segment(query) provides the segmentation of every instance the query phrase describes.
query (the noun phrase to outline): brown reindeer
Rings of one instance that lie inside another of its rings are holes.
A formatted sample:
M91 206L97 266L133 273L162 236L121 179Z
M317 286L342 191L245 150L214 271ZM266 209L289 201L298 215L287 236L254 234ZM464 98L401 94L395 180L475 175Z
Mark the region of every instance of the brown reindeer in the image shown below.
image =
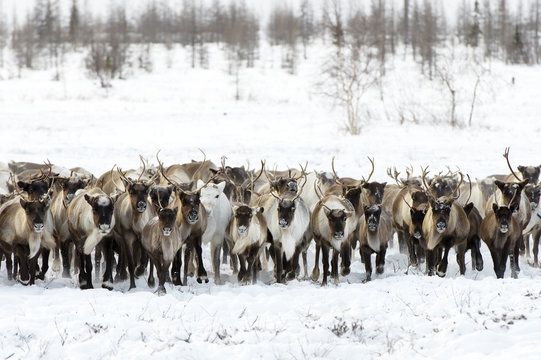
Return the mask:
M158 287L156 291L157 295L164 295L166 291L164 286L169 268L175 257L182 245L182 240L186 238L188 234L182 234L176 222L178 207L173 209L167 208L160 208L157 216L151 219L145 226L142 233L141 242L144 249L150 257L150 265L148 283L150 287L154 287L154 282L153 267L156 267L158 278Z

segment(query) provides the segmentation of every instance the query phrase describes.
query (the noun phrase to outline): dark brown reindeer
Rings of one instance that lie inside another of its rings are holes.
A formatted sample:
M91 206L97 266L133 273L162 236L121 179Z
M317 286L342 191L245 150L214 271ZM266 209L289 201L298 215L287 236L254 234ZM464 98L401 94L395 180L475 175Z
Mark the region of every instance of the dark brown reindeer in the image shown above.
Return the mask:
M497 278L503 278L505 272L508 255L510 258L511 275L514 279L518 277L518 271L514 259L514 250L521 234L521 230L517 220L513 215L516 210L517 202L510 202L511 206L499 206L495 203L492 204L492 208L487 214L481 225L481 238L487 245L491 253L494 265L494 270Z
M360 245L359 250L360 255L363 259L365 267L366 277L364 281L370 281L372 272L371 254L376 253L376 273L381 275L384 271L385 257L388 244L392 237L392 223L387 214L382 211L381 205L374 204L373 206L364 206L364 212L359 221L358 236Z
M460 181L451 195L437 198L433 195L425 179L427 172L425 171L422 178L429 200L430 206L423 221L423 240L421 244L426 251L427 265L427 271L429 276L435 273L441 277L445 276L447 270L449 250L454 246L457 246L457 261L459 265L461 274L465 274L465 269L464 248L462 244L467 241L470 227L468 218L462 207L455 202L459 195L457 192L463 180L462 174L460 174Z

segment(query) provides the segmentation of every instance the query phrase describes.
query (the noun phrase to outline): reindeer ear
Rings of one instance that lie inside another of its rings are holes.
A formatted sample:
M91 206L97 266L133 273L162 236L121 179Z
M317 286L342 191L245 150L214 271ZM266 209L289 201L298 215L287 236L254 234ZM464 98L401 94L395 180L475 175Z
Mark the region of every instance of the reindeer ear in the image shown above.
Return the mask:
M351 211L346 211L344 212L346 216L346 217L350 217L354 215L352 214L355 212Z
M87 194L85 194L84 197L87 202L88 203L92 206L93 201L93 197L91 195Z
M383 182L381 185L385 188L385 187L387 184L387 182Z
M262 213L264 212L264 207L259 207L259 212Z
M330 214L330 210L328 208L324 207L323 208L324 214L325 214L327 218Z
M495 213L496 213L498 209L498 205L495 203L492 204L492 208L494 212Z
M226 183L227 182L223 181L217 184L218 190L222 193L224 191Z
M366 189L369 188L370 184L366 182L365 181L362 185L362 188Z
M468 203L468 204L464 206L464 210L466 214L466 215L470 215L469 214L473 208L474 204L472 202Z
M30 183L27 183L22 181L18 181L16 185L24 191L29 192L30 188Z
M176 188L172 185L169 185L168 187L167 185L167 190L171 195L174 190Z
M525 168L524 166L520 166L520 165L516 168L520 171L518 172L522 172L526 169Z
M20 204L23 208L24 209L26 210L26 208L28 204L28 202L26 200L21 197L20 200Z
M505 183L501 181L497 180L495 180L494 183L501 191L505 185Z
M522 191L524 187L528 184L529 180L524 180L518 184L519 186L520 191Z
M116 193L110 196L110 197L113 204L114 205L118 199L118 197L122 194L118 193Z

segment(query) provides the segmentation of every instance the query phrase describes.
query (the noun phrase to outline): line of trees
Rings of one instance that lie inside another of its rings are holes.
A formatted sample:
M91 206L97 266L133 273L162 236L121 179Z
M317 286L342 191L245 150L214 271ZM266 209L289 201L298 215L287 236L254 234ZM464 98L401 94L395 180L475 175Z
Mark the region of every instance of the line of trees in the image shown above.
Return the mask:
M316 37L331 41L332 35L325 23L325 12L314 8L311 0L303 0L297 8L279 5L273 9L268 19L260 19L246 4L245 0L233 1L227 5L215 0L208 7L200 0L183 0L179 8L171 8L166 1L150 0L144 10L128 19L123 6L112 6L105 17L98 17L81 9L81 0L72 0L68 16L62 16L58 0L35 0L35 7L19 23L14 18L8 27L7 14L0 14L0 66L4 66L4 53L7 46L13 50L18 68L54 67L59 71L65 52L82 49L91 51L88 63L93 73L99 71L111 77L123 77L130 46L136 44L180 44L190 50L189 62L192 67L207 67L209 61L208 44L223 44L231 63L252 67L257 59L261 33L271 45L282 47L282 66L294 74L299 60L308 58L308 46ZM524 5L520 1L518 9L511 9L507 0L461 0L456 17L456 24L449 24L441 2L430 0L403 0L402 4L394 0L371 0L368 6L349 6L340 13L344 33L348 33L360 45L369 45L376 50L381 73L385 73L385 63L401 49L403 56L412 56L431 77L434 72L437 60L438 48L458 43L481 50L485 59L499 59L511 63L536 64L541 62L540 29L541 0L530 0ZM144 58L139 60L139 67L149 67ZM327 7L332 3L345 3L338 0L327 0Z

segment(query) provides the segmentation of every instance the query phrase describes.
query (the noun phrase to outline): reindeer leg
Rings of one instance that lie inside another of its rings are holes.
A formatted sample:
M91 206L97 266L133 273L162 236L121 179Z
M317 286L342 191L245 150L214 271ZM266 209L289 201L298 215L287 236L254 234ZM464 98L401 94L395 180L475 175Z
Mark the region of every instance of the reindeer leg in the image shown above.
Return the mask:
M238 254L240 269L237 275L237 277L239 284L243 284L245 280L246 274L246 267L245 263L246 263L244 255Z
M54 248L53 255L53 261L52 268L55 273L59 272L60 270L60 247L61 245L58 238L56 236L55 239L56 247Z
M35 283L36 276L38 265L39 251L38 253L34 258L26 260L28 261L28 263L30 275L30 280L29 285L34 285ZM48 255L47 258L48 260Z
M66 241L60 244L60 251L62 259L62 265L63 269L62 276L64 278L69 278L71 277L70 268L69 247L71 243L68 239Z
M305 248L302 252L303 269L304 275L304 279L308 279L309 277L308 273L307 256L307 251Z
M190 242L186 247L184 251L184 259L183 278L183 282L186 286L187 285L187 281L189 266L191 257L192 247L192 243Z
M7 277L9 281L13 280L13 268L12 253L5 253L6 259L6 263Z
M333 248L333 253L331 261L331 276L333 279L335 284L337 285L339 284L338 265L339 259L338 259L340 252Z
M297 271L300 269L299 264L300 249L298 248L297 248L292 258L289 260L288 265L288 270L286 274L286 278L288 281L293 280L297 277L295 276L301 271Z
M451 248L451 246L449 243L445 244L445 248L443 256L439 261L439 262L437 270L437 275L441 277L445 277L448 264L448 255Z
M154 271L154 264L152 259L150 259L149 271L149 275L147 281L149 288L153 288L155 286ZM160 270L157 265L156 267L157 273L159 281L160 281Z
M384 272L385 261L385 257L387 249L387 247L386 245L381 248L381 250L376 255L376 273L379 274L383 274Z
M465 263L465 259L466 243L463 244L457 247L456 259L459 266L460 272L461 275L465 275L466 267ZM471 250L472 254L472 262L474 262L474 251L473 249Z
M30 280L30 275L28 271L28 266L27 255L25 250L23 246L17 244L15 248L16 252L16 263L19 264L20 270L20 274L17 274L17 279L20 283L24 285L28 285Z
M539 244L541 236L541 231L535 231L533 234L533 240L534 238L533 247L533 253L534 257L533 262L533 267L535 268L539 267L538 255L539 251Z
M149 261L149 258L147 253L142 247L140 244L140 239L135 243L138 244L139 260L140 258L139 263L140 262L136 269L136 276L139 277L143 276L145 274L147 265Z
M207 273L204 267L203 260L202 252L201 237L198 237L195 241L195 247L198 264L197 269L197 282L200 283L204 282L207 283L209 282L207 275Z
M222 284L221 280L220 271L220 257L221 251L222 249L221 244L215 244L211 239L211 245L210 243L211 251L211 259L213 268L214 276L214 282L217 286Z
M114 253L113 255L113 245L114 239L110 237L102 239L101 248L105 256L105 271L103 275L102 283L102 287L109 290L113 290L113 278L112 274Z
M230 251L228 242L224 239L223 244L222 250L223 248L222 262L223 264L227 264L228 263L228 259L227 259L229 251Z
M347 241L341 244L341 264L340 273L344 276L348 276L350 273L351 260L352 248L350 241Z
M323 275L322 286L326 286L327 284L327 280L329 272L329 248L327 244L322 243L321 246L322 255L323 269Z
M182 258L183 254L182 253L182 248L177 251L177 252L172 263L171 268L171 277L173 284L178 286L182 285L181 278L181 274Z
M132 253L130 248L131 247L126 244L124 247L126 257L128 261L128 268L130 279L130 286L128 290L130 290L136 287L135 280L135 267L133 258Z
M316 242L316 246L315 259L314 267L312 271L311 277L312 281L317 282L319 278L320 274L319 263L319 259L321 248L321 247L320 243Z
M79 285L80 289L87 289L88 284L87 279L85 267L85 255L81 252L78 249L77 251L79 259Z
M102 252L102 242L95 247L94 255L95 269L95 274L96 278L100 277L101 276L101 272Z
M87 289L91 289L93 288L92 279L92 260L91 255L85 255L85 262L87 281Z
M414 237L410 236L406 242L407 247L409 256L409 265L414 267L418 266L418 262L419 263L415 249L414 241L415 241Z
M366 276L362 283L365 283L371 280L372 271L371 256L371 251L369 250L363 250L361 245L361 257L362 257L364 261L365 269Z
M283 283L282 275L283 269L282 251L281 246L280 244L275 243L274 246L274 252L275 270L276 282L279 283Z
M161 296L166 294L165 284L165 280L168 267L159 260L155 263L159 282L158 287L156 291L157 295ZM151 268L152 266L152 260L151 263ZM153 272L152 268L150 271Z
M399 253L402 254L411 254L410 249L409 251L410 246L408 243L407 236L405 232L401 230L397 232L398 241L399 249ZM414 265L412 262L412 266L416 266L416 264Z
M432 276L435 275L435 256L436 258L435 250L426 250L426 269L428 276Z
M524 236L525 251L525 255L526 259L530 259L530 234L528 234Z

